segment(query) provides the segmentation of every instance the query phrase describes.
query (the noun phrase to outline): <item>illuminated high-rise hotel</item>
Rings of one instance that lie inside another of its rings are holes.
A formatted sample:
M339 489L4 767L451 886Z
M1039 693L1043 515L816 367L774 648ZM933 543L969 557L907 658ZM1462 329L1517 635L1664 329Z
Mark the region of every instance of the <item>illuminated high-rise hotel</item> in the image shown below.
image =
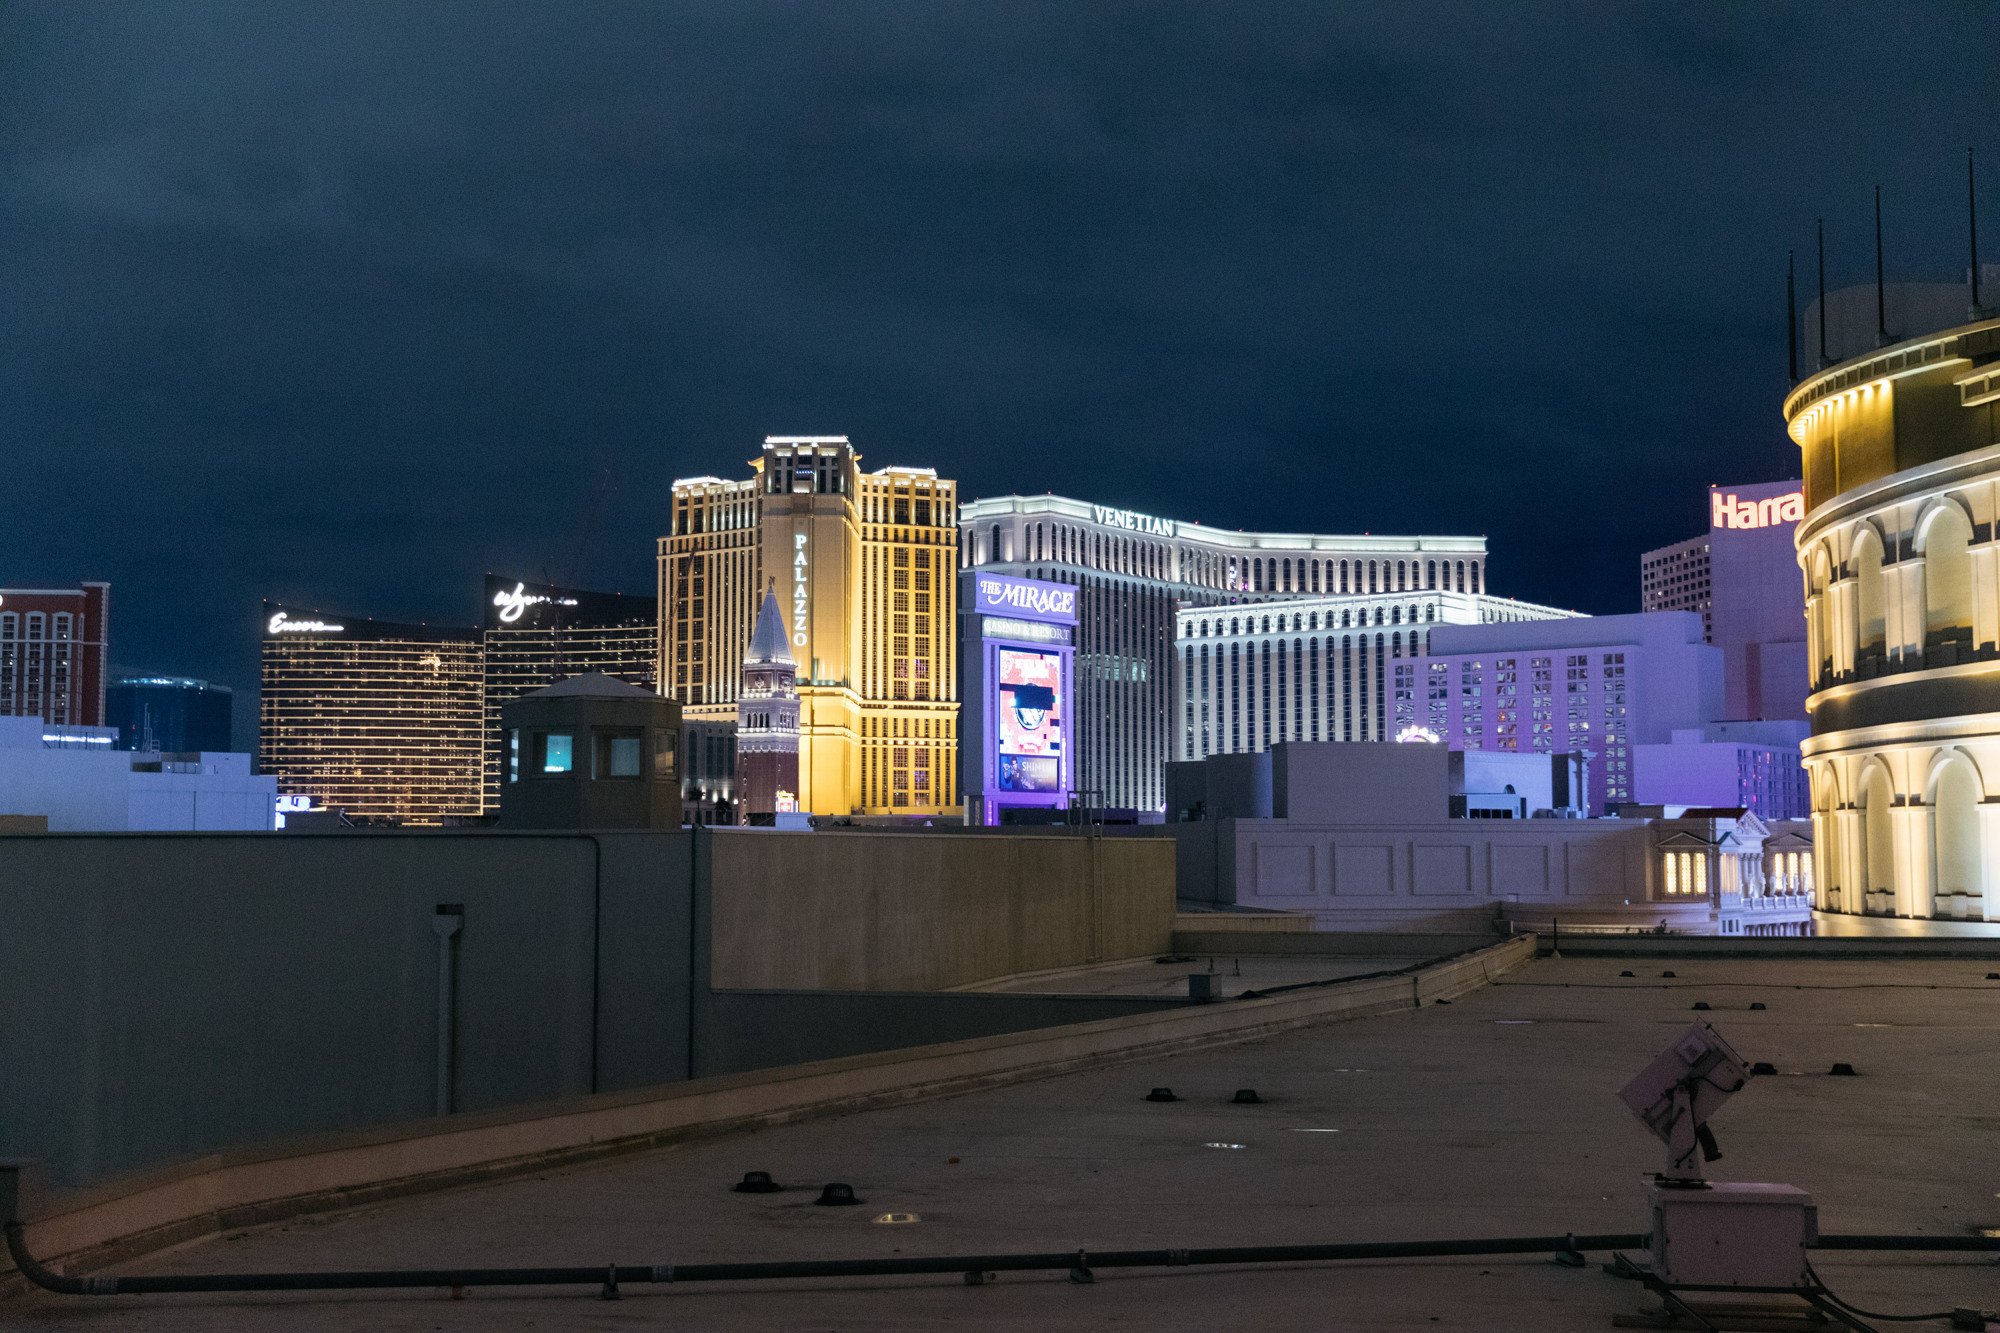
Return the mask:
M1485 541L1482 537L1282 534L1231 531L1048 495L1015 495L972 500L961 509L964 566L1079 587L1075 641L1075 783L1078 799L1094 807L1145 812L1164 809L1164 763L1182 756L1175 643L1177 614L1184 609L1298 598L1424 591L1481 594L1484 590Z
M527 582L488 573L485 580L484 665L484 741L483 810L490 815L499 810L505 752L500 713L503 706L528 693L572 677L597 672L650 690L655 688L658 659L658 610L653 598L594 592Z
M930 814L957 808L956 570L958 529L956 485L927 468L892 467L862 474L858 455L845 436L771 436L743 481L704 476L674 483L670 533L659 540L661 688L682 703L688 734L688 781L698 797L726 796L736 764L728 741L737 723L737 696L763 590L774 580L797 671L800 810L820 814Z
M358 820L434 826L475 817L481 812L483 733L483 653L479 630L389 623L264 603L258 770L277 777L280 794L303 795Z

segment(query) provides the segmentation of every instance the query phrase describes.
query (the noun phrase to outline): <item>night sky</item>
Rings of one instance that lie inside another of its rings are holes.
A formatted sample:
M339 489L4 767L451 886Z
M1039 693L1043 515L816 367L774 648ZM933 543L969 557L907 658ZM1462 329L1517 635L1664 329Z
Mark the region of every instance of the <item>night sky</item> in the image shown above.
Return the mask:
M239 742L250 741L260 597L390 618L474 622L482 569L644 593L674 476L742 473L764 433L849 433L868 461L934 465L973 496L1033 490L1247 529L1488 534L1493 590L1603 613L1636 609L1638 552L1701 530L1705 484L1797 475L1783 427L1785 250L1796 247L1809 286L1813 218L1827 214L1832 282L1872 280L1870 188L1884 185L1890 277L1958 277L1965 267L1964 149L1984 157L1988 254L2000 253L2000 4L1939 4L1111 3L595 3L38 0L0 12L0 587L111 580L115 665L204 676L239 688Z

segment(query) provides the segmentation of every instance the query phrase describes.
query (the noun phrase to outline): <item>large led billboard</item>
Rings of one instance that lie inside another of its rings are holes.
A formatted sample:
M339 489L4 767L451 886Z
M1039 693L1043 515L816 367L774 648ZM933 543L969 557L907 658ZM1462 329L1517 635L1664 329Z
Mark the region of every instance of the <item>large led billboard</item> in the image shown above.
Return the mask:
M1061 792L1065 718L1062 712L1062 659L1057 653L998 649L998 761L997 784L1001 791L1029 793Z

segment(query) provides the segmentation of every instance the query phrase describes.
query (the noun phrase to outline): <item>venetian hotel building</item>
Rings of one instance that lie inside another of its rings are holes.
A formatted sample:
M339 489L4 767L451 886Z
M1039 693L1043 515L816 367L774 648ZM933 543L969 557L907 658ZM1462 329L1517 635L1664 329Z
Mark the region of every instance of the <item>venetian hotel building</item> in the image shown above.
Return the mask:
M891 467L863 474L859 454L845 436L770 436L740 481L706 475L674 482L670 533L658 541L661 689L683 704L691 768L701 754L721 752L715 773L690 772L700 796L726 795L723 775L735 768L724 738L735 729L744 662L765 590L775 590L797 669L800 810L818 814L934 815L958 808L955 566L958 532L956 485L927 468Z
M1049 495L977 499L960 507L961 542L965 566L1079 587L1076 651L1076 782L1079 798L1095 807L1151 813L1165 809L1164 764L1185 756L1176 716L1184 691L1177 680L1176 621L1183 609L1317 597L1434 591L1477 595L1484 591L1485 540L1480 537L1283 534L1232 531Z
M1818 906L1822 911L1917 918L2000 921L2000 310L1968 310L1965 288L1904 286L1837 291L1807 313L1807 346L1815 343L1820 304L1830 307L1835 359L1799 382L1784 401L1784 417L1804 460L1805 514L1795 533L1806 601L1811 735L1802 748L1811 788Z

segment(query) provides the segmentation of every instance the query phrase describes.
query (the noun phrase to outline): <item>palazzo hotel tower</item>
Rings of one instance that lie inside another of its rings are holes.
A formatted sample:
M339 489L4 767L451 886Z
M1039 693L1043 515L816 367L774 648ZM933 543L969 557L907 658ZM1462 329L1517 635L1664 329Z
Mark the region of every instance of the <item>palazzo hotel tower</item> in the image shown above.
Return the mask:
M958 548L957 485L927 468L891 467L862 474L859 455L845 436L770 436L742 481L705 476L674 482L670 532L659 540L660 687L684 705L691 782L700 795L723 795L733 783L734 756L718 757L703 774L700 756L728 750L738 722L738 697L763 593L773 587L797 673L799 811L817 814L935 814L958 808L955 566Z

